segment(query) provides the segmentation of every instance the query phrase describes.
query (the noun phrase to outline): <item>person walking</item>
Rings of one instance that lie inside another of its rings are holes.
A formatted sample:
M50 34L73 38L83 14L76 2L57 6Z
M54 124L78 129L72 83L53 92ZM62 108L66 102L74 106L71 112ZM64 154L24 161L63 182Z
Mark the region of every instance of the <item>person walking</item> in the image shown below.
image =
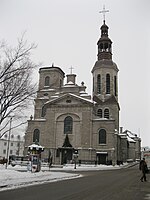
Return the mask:
M140 178L141 182L143 182L143 178L145 182L146 180L147 182L146 177L147 168L147 164L144 157L140 162L139 168L142 172L142 177Z

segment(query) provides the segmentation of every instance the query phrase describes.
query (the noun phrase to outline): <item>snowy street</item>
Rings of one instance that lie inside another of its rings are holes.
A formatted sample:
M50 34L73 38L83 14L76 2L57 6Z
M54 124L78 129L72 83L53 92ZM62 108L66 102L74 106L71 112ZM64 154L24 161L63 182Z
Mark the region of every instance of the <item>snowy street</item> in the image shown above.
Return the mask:
M46 182L60 181L60 180L76 178L80 177L80 171L102 170L119 169L121 168L118 166L114 166L96 165L98 166L90 165L86 165L78 166L76 167L78 168L74 169L74 165L67 165L62 167L64 168L60 168L54 167L50 169L50 172L48 167L42 167L41 171L36 173L33 173L29 171L27 171L27 167L26 166L22 166L16 165L18 166L13 167L9 165L7 169L5 169L5 165L0 165L0 191L11 189L15 188L22 187L29 185L33 185ZM71 173L71 171L74 172L78 172L76 173Z
M3 185L0 191L0 199L13 200L39 200L43 199L58 200L103 200L101 199L110 200L136 200L141 200L150 199L150 190L149 173L147 176L147 182L141 182L140 179L141 173L138 168L138 165L128 167L127 165L123 166L91 166L78 166L75 170L73 165L68 165L61 168L52 168L50 172L46 166L41 172L35 173L27 172L23 166L23 168L17 167L17 166L13 168L9 166L8 170L1 168L0 173L1 171L0 181ZM7 187L3 187L5 183L9 185ZM21 170L23 171L16 171Z

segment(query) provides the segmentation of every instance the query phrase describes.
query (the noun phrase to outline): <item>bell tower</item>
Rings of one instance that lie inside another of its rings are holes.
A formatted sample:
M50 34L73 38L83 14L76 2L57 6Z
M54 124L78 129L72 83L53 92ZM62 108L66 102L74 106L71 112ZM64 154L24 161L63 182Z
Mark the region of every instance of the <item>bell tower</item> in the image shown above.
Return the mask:
M96 109L101 109L101 117L104 118L106 117L104 113L103 115L103 110L107 110L109 114L110 115L107 115L107 119L111 119L115 120L116 125L116 129L119 129L119 109L120 111L118 100L118 70L119 72L117 65L113 62L112 57L112 42L108 35L108 31L109 27L106 25L105 18L105 12L109 12L104 9L100 12L104 14L104 18L102 26L100 28L100 37L97 43L98 50L97 59L94 66L92 70L93 80L93 100L97 102L98 108Z
M101 29L101 36L97 43L98 47L98 60L102 60L104 59L111 60L112 58L112 47L111 49L112 41L109 39L108 34L108 29L109 29L107 25L106 26L105 21L104 19L103 24L100 29Z

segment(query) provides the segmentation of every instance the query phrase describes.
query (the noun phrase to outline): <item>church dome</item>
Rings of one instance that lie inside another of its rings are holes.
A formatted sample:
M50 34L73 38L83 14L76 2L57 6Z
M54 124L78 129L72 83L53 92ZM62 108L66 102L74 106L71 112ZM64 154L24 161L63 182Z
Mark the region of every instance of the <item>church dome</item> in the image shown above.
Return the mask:
M117 63L115 63L111 60L107 60L103 59L105 60L100 60L96 61L94 66L92 70L92 74L94 70L102 68L114 69L115 70L118 72L119 70L116 64Z

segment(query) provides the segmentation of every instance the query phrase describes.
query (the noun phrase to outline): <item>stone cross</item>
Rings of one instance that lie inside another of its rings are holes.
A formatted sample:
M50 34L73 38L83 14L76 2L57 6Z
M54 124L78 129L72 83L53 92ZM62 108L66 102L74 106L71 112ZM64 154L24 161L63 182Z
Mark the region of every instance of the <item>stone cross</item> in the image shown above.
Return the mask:
M72 70L75 69L71 66L69 69L71 70L70 73L71 74L72 74Z

